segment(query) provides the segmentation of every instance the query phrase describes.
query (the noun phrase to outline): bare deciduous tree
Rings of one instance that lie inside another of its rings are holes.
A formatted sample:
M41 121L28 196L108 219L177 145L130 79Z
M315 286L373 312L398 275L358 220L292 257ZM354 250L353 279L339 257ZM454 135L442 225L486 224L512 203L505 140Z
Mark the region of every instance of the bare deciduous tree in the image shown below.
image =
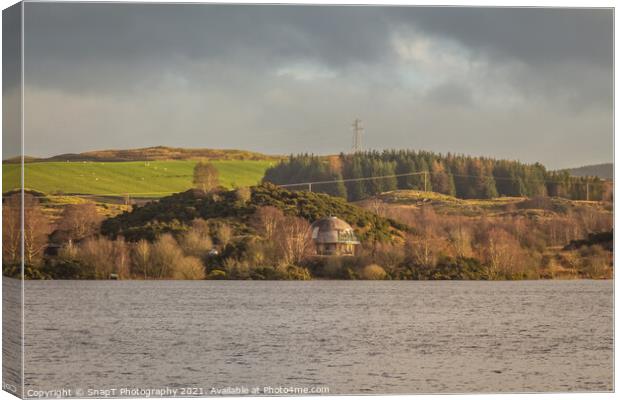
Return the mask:
M204 267L199 259L195 257L184 257L176 262L172 277L173 279L194 280L205 279L205 274Z
M276 229L275 237L276 244L280 252L280 258L283 265L293 265L298 263L310 254L312 247L312 242L309 222L302 218L289 216L281 220Z
M504 230L499 228L492 228L488 235L489 239L484 251L488 274L490 279L494 279L510 277L516 274L523 272L524 253L517 239Z
M368 200L366 204L366 208L370 209L372 212L380 216L385 217L386 215L386 209L385 205L383 201L377 197L374 197L369 200Z
M262 237L268 241L272 241L279 225L285 217L281 210L272 206L264 206L258 208L251 219L251 224L254 228Z
M168 278L172 276L175 264L184 257L183 254L176 241L170 234L163 234L153 244L151 250L151 256L150 260L152 265L152 273L154 278L159 279Z
M213 247L213 244L209 236L205 235L198 231L192 229L183 235L180 240L180 245L185 255L200 258L204 258Z
M83 204L70 204L65 206L58 226L59 229L66 232L70 239L79 240L89 236L97 232L103 218L97 211L95 204L89 203Z
M423 234L421 235L408 235L406 243L406 258L415 264L425 267L431 267L435 265L440 252L439 239L433 234Z
M456 257L469 257L472 255L471 240L471 233L467 226L463 222L461 218L457 218L454 223L447 228L448 240L452 251Z
M21 254L21 194L14 194L3 200L2 215L2 228L3 264L15 264L20 262Z
M444 242L438 233L439 224L438 218L434 210L431 206L423 206L415 215L416 225L419 230L419 234L415 235L409 235L407 238L406 248L407 258L411 260L414 264L426 267L430 267L435 265L439 254L442 250Z
M151 264L150 260L151 250L151 246L149 242L143 239L135 244L133 248L131 253L132 267L132 271L133 275L142 277L144 280L149 279L150 273L150 268Z
M203 162L199 162L194 166L193 178L193 182L196 188L200 189L205 192L210 192L216 189L219 185L219 173L217 169L210 163Z
M124 279L129 278L130 274L130 262L131 264L130 253L127 244L123 238L117 238L117 240L113 241L114 272L118 275L119 278Z
M232 229L228 224L224 223L220 223L217 227L216 233L216 237L220 244L222 248L226 247L231 240L233 235L233 233Z
M249 187L240 187L235 190L235 197L238 202L242 204L245 204L250 201L252 193Z
M24 234L24 263L34 265L38 264L42 257L48 242L48 236L51 231L51 225L49 220L43 213L37 198L29 194L24 194L24 222L23 226Z
M112 273L117 273L116 268L115 251L114 244L112 241L105 238L89 238L80 243L77 253L77 260L83 267L92 269L96 278L101 279L108 279Z
M210 228L209 224L206 220L199 218L197 218L192 221L191 225L191 229L201 237L204 238L209 238L210 240Z

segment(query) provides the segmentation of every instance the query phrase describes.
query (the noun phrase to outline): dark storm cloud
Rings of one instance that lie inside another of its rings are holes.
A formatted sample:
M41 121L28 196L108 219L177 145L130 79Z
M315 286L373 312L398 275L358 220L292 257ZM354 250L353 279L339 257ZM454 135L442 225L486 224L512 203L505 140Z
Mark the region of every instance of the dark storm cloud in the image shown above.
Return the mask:
M385 58L391 52L387 42L390 32L386 10L372 8L280 6L199 5L193 4L162 5L112 4L68 4L37 3L27 5L26 19L27 33L26 55L37 61L27 64L30 79L41 84L52 84L59 81L71 87L71 82L88 80L89 75L82 65L94 66L96 73L121 74L119 80L171 67L180 66L187 62L206 60L213 62L224 60L228 63L251 63L248 68L263 68L287 60L310 59L336 68L356 62L376 62ZM97 82L104 84L113 78L105 76Z
M3 11L3 24L2 55L3 59L2 68L3 90L2 128L3 132L2 137L3 159L13 157L21 154L21 52L21 9L19 3Z
M375 63L390 54L389 39L394 30L412 27L459 42L469 49L498 59L513 58L528 64L538 65L578 61L611 68L612 56L612 12L605 9L550 9L528 8L504 9L478 8L370 7L256 6L249 5L143 4L84 4L30 3L27 7L26 20L28 43L27 49L42 60L60 60L65 63L84 61L142 63L146 61L166 62L166 58L183 57L198 59L217 57L254 57L258 63L277 58L315 58L331 66L357 62Z
M329 153L347 150L349 120L359 116L368 124L367 145L377 147L413 147L439 151L462 151L568 165L610 160L611 156L612 11L608 10L440 8L408 7L341 7L107 3L91 4L27 3L25 16L26 106L31 117L25 125L36 138L58 138L51 145L33 139L29 147L34 155L101 148L158 145L240 147L275 153L306 151ZM536 149L518 144L539 139L544 128L546 141ZM564 158L548 150L559 145L566 147ZM508 149L501 147L516 135L522 138ZM596 142L589 152L582 152L587 140ZM380 139L371 135L381 131Z
M425 31L441 36L448 37L461 43L467 48L482 52L496 59L512 58L528 64L537 65L571 62L591 63L611 70L613 51L613 13L608 9L485 8L427 8L420 12L415 12L415 24Z
M3 83L3 89L5 92L18 88L21 82L21 42L20 38L21 34L21 9L19 4L17 4L3 11L3 36L2 43L3 61L2 65Z
M504 65L516 62L529 67L515 72L509 79L513 80L515 85L528 94L535 95L539 94L554 97L561 96L577 108L597 103L611 107L612 98L613 38L613 14L610 9L594 9L494 8L426 8L413 19L417 27L429 33L456 41L473 52L490 58L494 64Z

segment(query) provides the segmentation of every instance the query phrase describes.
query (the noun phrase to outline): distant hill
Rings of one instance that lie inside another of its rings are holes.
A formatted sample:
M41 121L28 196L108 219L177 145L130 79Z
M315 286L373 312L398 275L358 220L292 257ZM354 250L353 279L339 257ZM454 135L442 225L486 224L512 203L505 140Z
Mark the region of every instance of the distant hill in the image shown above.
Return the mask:
M604 164L589 165L576 168L568 169L567 170L571 176L581 177L590 176L594 176L598 177L602 179L613 179L613 163L602 163Z
M230 149L186 148L178 148L161 146L147 148L116 150L101 150L79 153L70 153L58 155L46 158L25 157L25 162L80 161L115 162L126 161L146 161L169 160L195 160L199 159L218 160L239 160L272 161L282 159L282 156L267 155L260 153L242 150ZM8 163L14 163L19 162L19 157L14 157L4 161Z

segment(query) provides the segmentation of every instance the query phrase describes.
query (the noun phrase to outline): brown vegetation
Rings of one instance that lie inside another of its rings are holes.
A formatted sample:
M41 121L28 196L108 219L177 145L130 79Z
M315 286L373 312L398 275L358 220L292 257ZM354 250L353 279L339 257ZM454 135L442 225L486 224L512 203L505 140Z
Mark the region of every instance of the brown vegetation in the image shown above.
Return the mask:
M376 264L370 264L363 268L360 274L360 278L367 280L382 280L386 278L387 274L384 269L380 266Z
M45 161L140 161L171 160L205 159L210 160L278 160L283 157L277 156L272 156L243 150L225 149L195 149L177 148L162 146L145 148L118 150L105 150L93 151L76 154L65 154L43 159L28 157L28 162ZM17 162L21 159L16 159L4 160L7 162Z
M92 235L98 232L100 223L104 219L97 211L95 204L91 203L85 203L81 204L69 204L65 206L58 225L58 230L63 231L67 237L73 240L79 240Z
M355 226L380 229L388 234L364 236L356 255L352 257L321 257L315 255L308 218L297 213L303 206L311 213L322 213L316 205L327 208L330 203L309 201L314 197L303 197L294 206L277 202L277 206L256 204L256 192L245 193L241 188L227 194L222 192L202 193L197 199L213 205L208 217L194 213L194 206L170 199L174 212L153 214L147 206L138 217L153 215L170 217L168 222L143 220L138 227L148 226L153 236L132 239L133 225L128 224L124 235L102 236L100 230L101 214L93 204L67 205L55 222L48 221L37 198L27 194L24 199L24 258L29 278L49 277L60 279L107 279L113 276L124 279L308 279L312 277L335 279L520 279L557 278L610 278L613 272L611 240L613 220L610 205L603 203L570 201L544 197L488 200L461 200L437 194L430 194L410 197L394 192L370 199L361 205L390 219L367 219L375 224ZM6 197L3 207L3 257L5 266L12 266L13 275L20 260L20 195ZM387 223L399 224L398 234L390 235ZM371 213L360 209L353 216L365 217ZM183 223L178 220L179 215L187 219ZM216 196L223 200L209 200ZM235 208L224 208L231 203Z
M25 193L22 199L21 193L16 193L11 195L3 201L3 208L2 212L3 220L3 264L17 264L21 262L22 252L22 228L23 230L23 258L25 263L31 265L38 265L42 259L43 253L48 243L48 236L51 230L51 226L49 221L42 211L39 201L35 196ZM22 205L23 207L23 227L22 224Z
M3 264L15 264L20 262L21 254L21 194L14 194L3 200L2 215L2 232Z
M196 164L194 168L193 175L193 182L196 188L201 190L206 193L214 191L219 185L219 173L213 164L207 163L201 161Z
M533 279L553 277L577 277L602 278L610 277L612 272L612 257L609 251L601 252L600 246L583 246L571 255L563 246L596 232L609 232L613 227L613 215L604 203L584 202L573 202L543 197L522 200L512 199L493 201L466 201L441 197L432 201L415 201L408 203L401 199L393 203L388 195L385 202L375 198L362 204L370 210L382 209L386 216L409 225L415 231L401 244L383 245L382 249L364 247L363 254L370 254L376 259L381 258L381 263L391 276L405 265L412 269L412 275L431 270L435 271L451 260L477 260L485 279ZM577 262L567 262L572 258L577 258ZM389 253L391 258L382 254Z

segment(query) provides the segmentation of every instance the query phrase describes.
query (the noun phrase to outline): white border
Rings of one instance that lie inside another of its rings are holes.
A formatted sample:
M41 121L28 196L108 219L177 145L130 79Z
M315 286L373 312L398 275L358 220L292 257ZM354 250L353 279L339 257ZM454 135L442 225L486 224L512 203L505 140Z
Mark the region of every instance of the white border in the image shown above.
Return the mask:
M353 5L385 5L408 6L412 5L445 6L520 7L577 7L592 8L596 7L615 8L615 2L606 0L573 1L555 1L551 0L525 1L503 0L504 1L478 0L474 1L458 0L445 1L427 0L422 2L402 0L378 1L362 1L340 0L336 2L327 0L303 1L289 0L284 4ZM453 395L379 395L374 397L382 399L420 399L429 400L458 398L459 399L527 399L561 399L565 400L598 399L610 399L615 398L615 393L594 393L590 394L578 393L552 393L548 394L487 394ZM615 99L618 92L618 85L615 79L617 68L616 58L618 42L618 33L615 29L615 10L614 13L614 176L619 176L620 168L615 161L615 155L618 149L618 144L615 140L615 121L618 116L618 110L615 106ZM181 2L174 2L162 0L153 0L149 1L115 1L123 3L216 3L279 4L275 2L254 0L234 1L227 0L211 1L186 0ZM24 123L24 79L23 66L24 56L23 47L24 39L23 12L22 8L22 106L22 151L25 151L23 131ZM618 298L614 297L614 372L616 352L615 346L618 329L618 320L615 316L618 309ZM344 398L352 400L364 399L369 396L310 396L296 398L305 399L314 398L327 399ZM9 0L0 0L0 4L3 10L17 2ZM0 400L7 399L16 398L5 391L0 391ZM266 397L229 397L225 398L250 400L268 398ZM614 389L617 388L620 381L618 374L614 373ZM617 265L620 258L614 248L614 265ZM614 186L614 211L618 201L617 193ZM614 224L616 227L620 217L614 213ZM618 282L614 279L614 295L618 287ZM89 2L74 0L63 0L63 2ZM22 319L24 316L24 309L22 305ZM24 360L22 343L22 364ZM22 284L22 303L24 294ZM29 2L37 2L40 0L30 0ZM22 336L23 334L23 319L22 321ZM0 29L0 43L2 33ZM2 174L0 168L0 179Z

